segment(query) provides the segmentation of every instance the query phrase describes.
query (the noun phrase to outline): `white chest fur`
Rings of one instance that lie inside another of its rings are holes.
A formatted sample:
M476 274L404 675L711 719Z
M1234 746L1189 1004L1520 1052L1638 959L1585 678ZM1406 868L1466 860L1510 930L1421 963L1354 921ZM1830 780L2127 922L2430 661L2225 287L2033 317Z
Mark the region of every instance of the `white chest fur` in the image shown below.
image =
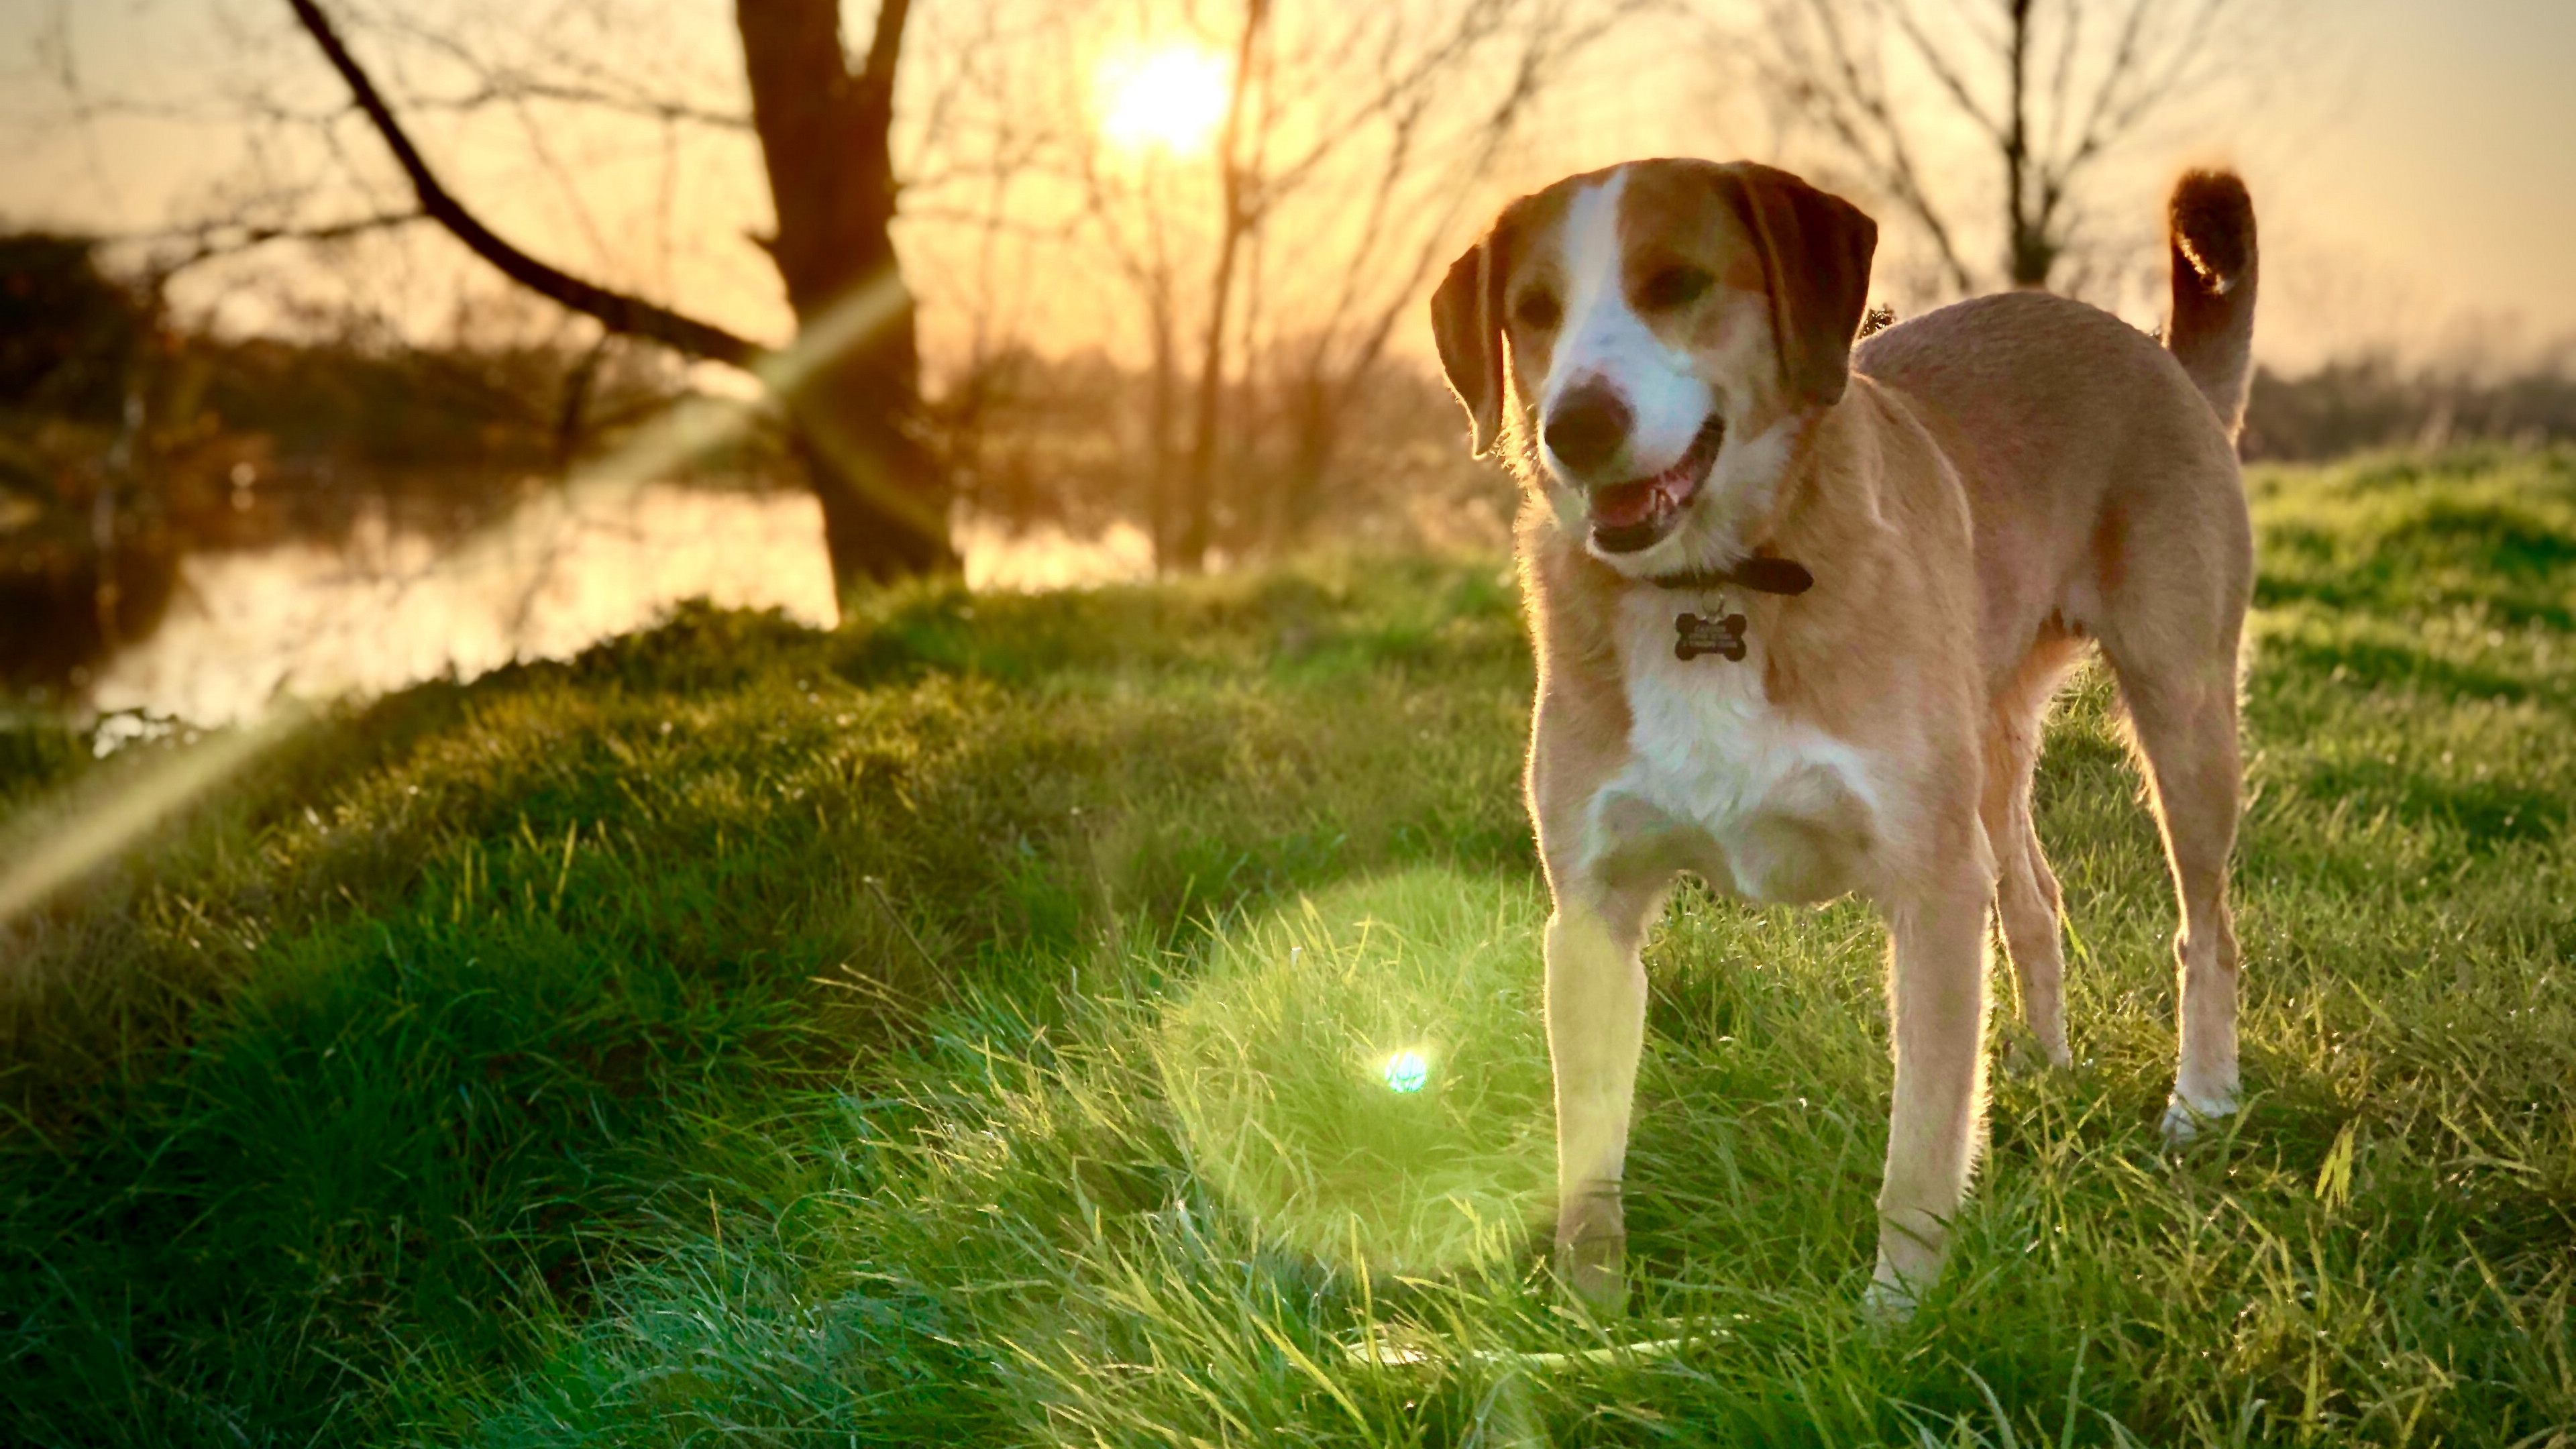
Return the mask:
M1648 868L1695 870L1721 890L1762 902L1826 900L1863 883L1880 815L1872 759L1861 750L1773 706L1762 689L1764 640L1754 633L1740 662L1707 655L1685 662L1674 655L1675 615L1699 607L1688 595L1637 589L1621 603L1625 684L1632 720L1629 763L1594 800L1591 818L1596 859L1629 858Z

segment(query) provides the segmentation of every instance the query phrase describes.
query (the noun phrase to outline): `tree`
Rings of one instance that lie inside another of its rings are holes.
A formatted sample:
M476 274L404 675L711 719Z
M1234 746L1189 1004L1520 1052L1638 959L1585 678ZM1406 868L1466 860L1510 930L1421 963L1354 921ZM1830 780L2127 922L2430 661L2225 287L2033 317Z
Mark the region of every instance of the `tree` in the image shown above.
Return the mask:
M2187 107L2247 73L2285 12L2266 0L1758 0L1752 26L1729 31L1724 45L1793 128L1820 139L1831 162L1847 168L1925 235L1949 291L1970 293L1989 274L2014 287L2046 287L2085 238L2088 194L2106 162ZM1966 240L1979 199L1995 209L2003 254L1994 273L1971 262ZM1997 167L1999 186L1983 197L1952 179L1946 156L1958 144L1980 151Z
M316 0L287 0L299 22L334 67L402 170L425 214L510 279L600 323L609 333L630 334L760 374L780 396L821 510L836 588L845 595L863 582L957 567L947 531L948 482L922 441L916 323L890 238L897 195L890 144L896 78L909 0L882 0L869 49L855 73L848 67L836 0L738 0L736 17L778 228L763 242L775 262L799 325L798 346L776 355L721 327L552 267L500 238L444 187Z
M1455 252L1471 206L1489 199L1487 177L1538 112L1551 85L1594 45L1629 19L1663 10L1662 0L1600 0L1590 4L1483 2L1467 5L1446 31L1421 47L1411 70L1382 73L1371 106L1336 171L1330 154L1293 159L1270 184L1281 200L1304 188L1332 197L1350 218L1347 248L1309 286L1321 285L1296 306L1271 305L1267 337L1246 318L1247 352L1261 345L1269 356L1285 451L1268 498L1264 531L1279 545L1294 542L1317 514L1355 407L1382 375L1398 327L1417 318L1427 283ZM1380 40L1375 48L1387 58L1406 53Z
M1096 240L1140 300L1149 357L1153 535L1162 568L1195 572L1218 543L1284 542L1298 530L1333 459L1345 408L1383 363L1396 328L1411 315L1435 266L1453 250L1467 209L1488 194L1492 162L1519 136L1552 80L1621 20L1653 6L1657 0L1440 0L1380 6L1242 4L1216 11L1233 78L1203 179L1156 164L1124 168L1086 148L1073 157ZM1229 496L1228 461L1239 476L1262 435L1281 445L1267 497ZM1276 404L1274 417L1256 415L1256 398Z
M753 106L777 218L777 234L766 241L804 333L844 326L855 335L819 362L797 399L799 444L826 500L824 525L837 579L846 589L850 568L877 577L955 569L959 563L946 533L950 485L923 442L916 323L890 235L898 200L891 148L895 78L910 0L880 0L870 47L858 72L850 73L840 35L837 0L739 0L737 12ZM873 325L851 327L851 316L867 316Z
M1484 204L1554 77L1622 17L1678 0L1410 0L1382 6L1157 0L981 0L973 6L883 5L845 52L831 0L737 0L685 9L653 0L258 0L323 43L355 108L243 43L239 82L207 86L199 113L240 130L242 159L184 205L198 216L159 235L189 245L197 296L237 296L211 279L257 278L283 295L413 291L376 315L393 337L419 325L419 282L440 286L449 260L372 233L434 223L498 273L616 334L753 369L785 403L792 452L811 472L842 583L947 564L951 490L973 502L987 457L1017 469L1043 445L985 451L977 431L1023 415L1024 362L1100 345L1110 365L1141 362L1138 407L1101 407L1072 421L1082 459L1080 486L1115 510L1148 514L1164 567L1287 542L1368 442L1350 437L1351 403L1371 404L1427 281ZM1194 48L1233 65L1222 144L1147 148L1108 132L1099 109L1123 45L1150 56ZM296 264L260 269L237 252L264 243L315 243ZM799 345L771 352L761 314L783 292ZM579 439L585 371L566 375L562 436ZM380 137L400 170L376 165Z
M1194 571L1202 567L1210 544L1216 473L1216 453L1225 364L1225 337L1239 256L1255 220L1248 205L1248 168L1241 151L1244 115L1253 83L1255 57L1268 23L1269 0L1245 0L1235 53L1234 76L1216 146L1219 181L1219 230L1193 423L1187 507L1176 541L1176 555L1182 566Z

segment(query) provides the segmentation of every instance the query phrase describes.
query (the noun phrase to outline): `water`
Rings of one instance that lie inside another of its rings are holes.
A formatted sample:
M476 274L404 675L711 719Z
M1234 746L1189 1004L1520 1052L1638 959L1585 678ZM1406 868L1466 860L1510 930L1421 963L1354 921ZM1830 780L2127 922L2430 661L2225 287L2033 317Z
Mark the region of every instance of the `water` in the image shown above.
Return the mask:
M92 684L91 702L105 715L174 717L209 726L257 718L273 700L381 693L446 674L468 679L514 661L567 657L602 638L647 626L677 602L699 596L723 607L777 608L800 623L828 627L837 616L817 505L809 494L723 492L663 483L592 482L541 495L500 526L460 541L444 541L365 519L343 545L294 544L256 551L202 553L182 560L178 595L158 632L103 664ZM956 530L970 587L987 590L1068 587L1133 580L1151 574L1150 545L1141 531L1123 526L1090 540L1047 529L1019 536L968 521Z

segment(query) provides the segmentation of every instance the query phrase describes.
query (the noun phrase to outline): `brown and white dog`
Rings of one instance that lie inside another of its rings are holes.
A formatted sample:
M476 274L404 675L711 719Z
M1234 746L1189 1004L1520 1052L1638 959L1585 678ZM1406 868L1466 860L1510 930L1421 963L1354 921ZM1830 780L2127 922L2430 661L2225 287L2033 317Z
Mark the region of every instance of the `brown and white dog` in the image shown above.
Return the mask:
M1512 204L1449 272L1431 307L1439 351L1480 453L1497 449L1526 483L1518 546L1540 666L1526 789L1555 909L1545 934L1546 1022L1557 1087L1559 1271L1589 1300L1616 1303L1625 1253L1621 1185L1646 1000L1640 940L1679 871L1753 902L1818 901L1859 890L1879 905L1890 928L1894 1090L1872 1299L1899 1308L1935 1277L1982 1138L1985 931L1990 902L2018 979L2021 1016L2052 1063L2066 1064L2058 890L2033 829L2029 794L2049 700L2092 641L2114 670L2180 897L2181 1051L2164 1131L2176 1139L2237 1105L2236 958L2226 881L2239 810L2238 647L2253 565L2234 438L2244 401L2256 271L2252 205L2234 175L2188 174L2170 202L2174 310L2166 346L2094 307L2031 291L1971 299L1855 343L1877 235L1867 215L1789 174L1763 166L1665 159L1577 175Z

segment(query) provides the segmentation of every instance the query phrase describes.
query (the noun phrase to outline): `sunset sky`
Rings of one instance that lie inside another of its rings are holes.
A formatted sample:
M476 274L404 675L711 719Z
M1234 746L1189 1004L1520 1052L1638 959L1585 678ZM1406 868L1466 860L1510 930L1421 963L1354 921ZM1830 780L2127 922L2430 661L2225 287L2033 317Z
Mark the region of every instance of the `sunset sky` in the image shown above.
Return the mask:
M2203 115L2129 159L2130 191L2145 196L2179 165L2220 159L2245 169L2262 215L2266 289L2257 350L2277 364L2299 369L2329 355L2394 344L2428 357L2480 344L2523 357L2576 332L2576 83L2576 4L2557 0L2309 0L2303 12L2313 42L2294 46L2260 104L2237 115ZM224 99L255 79L319 107L338 101L333 80L285 27L281 0L0 0L0 220L126 234L200 213L239 167L243 138L224 118ZM435 158L502 229L567 265L648 290L673 289L744 327L774 330L784 322L759 255L740 241L764 202L749 153L711 149L690 195L658 203L704 225L643 256L614 217L585 234L537 193L590 166L642 165L631 153L606 161L568 140L555 156L458 154L438 117L418 123ZM1494 181L1496 197L1567 171L1641 153L1755 151L1760 131L1728 117L1701 56L1637 21L1554 98L1543 130ZM671 6L675 85L703 88L720 104L733 60L729 6L704 0ZM62 83L68 72L89 100L123 99L166 114L116 114L78 124ZM1223 75L1166 60L1203 116ZM1102 122L1147 137L1190 121L1115 112ZM483 0L453 0L487 24L507 25L510 8ZM914 25L953 23L972 6L920 5ZM2143 237L2156 223L2149 198L2134 223ZM849 28L864 34L865 0Z
M2356 4L2353 66L2306 124L2247 152L2246 162L2264 191L2266 236L2282 240L2284 260L2314 261L2312 273L2267 268L2267 280L2319 345L2334 341L2336 308L2354 302L2353 289L2392 289L2387 302L2434 326L2471 311L2520 320L2530 341L2576 333L2576 92L2567 72L2576 59L2576 5L2562 0L2387 0ZM2366 310L2350 321L2371 326Z

